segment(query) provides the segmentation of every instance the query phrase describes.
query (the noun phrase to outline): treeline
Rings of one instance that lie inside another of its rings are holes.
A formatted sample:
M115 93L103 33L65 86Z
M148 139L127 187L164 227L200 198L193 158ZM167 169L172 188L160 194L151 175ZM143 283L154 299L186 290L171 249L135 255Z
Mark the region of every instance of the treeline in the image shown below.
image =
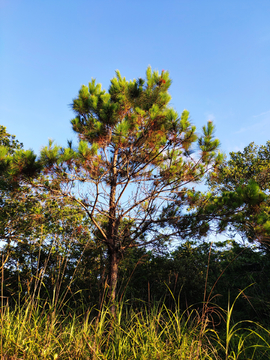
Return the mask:
M198 244L194 242L186 242L173 251L164 251L159 253L144 249L132 249L122 261L119 269L118 300L123 300L132 307L150 306L157 302L165 303L167 307L173 310L176 302L183 311L194 308L201 310L204 302L208 302L214 309L215 305L225 309L230 301L234 300L241 290L245 290L235 305L234 314L234 320L248 319L269 325L269 304L270 286L269 280L270 262L270 253L250 246L241 245L235 241L229 240L223 242ZM42 300L48 300L62 306L65 302L74 309L99 308L106 299L108 275L108 262L101 249L97 252L87 245L74 243L66 244L67 248L56 242L38 245L26 241L13 247L5 248L2 252L2 259L6 259L3 275L4 283L4 295L11 305L29 298L34 295Z

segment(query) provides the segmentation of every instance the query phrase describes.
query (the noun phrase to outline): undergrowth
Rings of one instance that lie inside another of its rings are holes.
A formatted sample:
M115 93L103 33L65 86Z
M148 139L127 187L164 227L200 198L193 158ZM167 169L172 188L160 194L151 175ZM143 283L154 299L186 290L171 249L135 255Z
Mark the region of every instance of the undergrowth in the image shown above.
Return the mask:
M25 359L62 359L91 359L95 360L108 359L119 359L123 360L138 359L142 360L191 359L195 360L214 359L227 360L236 359L243 360L252 359L261 360L270 358L270 332L259 324L249 321L242 321L234 324L232 320L232 313L236 298L226 311L208 303L204 304L202 311L190 308L181 312L176 303L174 311L161 304L157 304L151 307L143 303L140 308L135 309L126 302L117 303L116 317L111 316L110 307L104 305L98 313L96 309L79 309L73 310L64 305L60 308L54 305L31 298L22 305L16 305L13 309L7 305L1 308L1 324L0 341L1 359L14 360ZM222 323L216 327L214 318L220 319Z

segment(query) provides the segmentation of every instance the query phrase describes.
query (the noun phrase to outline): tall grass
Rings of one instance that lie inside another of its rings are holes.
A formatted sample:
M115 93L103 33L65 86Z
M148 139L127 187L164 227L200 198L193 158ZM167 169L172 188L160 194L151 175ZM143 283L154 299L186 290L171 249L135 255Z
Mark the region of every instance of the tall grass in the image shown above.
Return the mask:
M270 358L269 331L257 324L250 322L242 322L231 325L233 305L225 312L225 320L226 330L220 335L213 325L213 321L209 315L212 311L211 305L207 304L203 314L193 308L182 313L177 305L173 311L162 304L157 304L150 308L142 304L141 309L134 309L124 302L117 304L117 316L112 319L109 306L103 306L97 320L96 313L90 310L78 315L78 310L74 311L70 309L64 313L49 304L37 300L25 302L23 306L16 305L13 310L7 305L1 308L1 359L64 359L119 359L123 360L138 359L145 360L188 359L199 360L210 359L235 360L248 359L261 360Z
M1 279L0 360L40 360L45 359L106 360L129 360L133 359L148 360L237 360L270 360L270 332L259 324L249 321L233 322L233 311L236 300L245 292L240 292L236 299L224 310L211 303L205 292L203 305L198 308L190 307L182 312L178 301L173 298L175 303L173 310L169 308L163 303L157 303L150 307L149 303L134 307L123 300L116 304L116 316L111 316L110 305L105 303L106 295L102 299L103 305L98 309L94 308L86 309L82 300L80 307L75 308L74 303L68 301L67 296L70 286L63 292L62 285L64 275L59 273L52 294L47 293L47 299L40 298L44 275L47 264L41 273L37 272L31 281L35 284L23 298L19 295L17 303L12 305L4 301L3 290L5 260L2 256Z

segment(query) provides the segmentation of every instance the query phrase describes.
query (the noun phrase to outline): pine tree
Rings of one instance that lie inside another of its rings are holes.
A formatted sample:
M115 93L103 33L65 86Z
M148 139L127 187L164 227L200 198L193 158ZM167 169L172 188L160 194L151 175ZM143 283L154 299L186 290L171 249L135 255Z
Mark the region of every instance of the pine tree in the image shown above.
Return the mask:
M195 126L190 123L188 110L183 110L181 117L169 104L171 98L168 92L171 82L168 72L163 70L160 74L149 67L146 72L146 80L142 79L127 81L117 70L107 93L94 79L87 85L82 86L77 97L73 100L72 107L76 116L71 122L73 129L78 135L79 140L78 147L74 148L70 142L68 148L61 148L51 142L42 149L39 160L35 164L36 170L40 165L43 169L39 180L31 180L32 186L41 186L55 198L65 198L79 205L85 212L96 229L96 239L106 247L109 264L109 293L113 304L116 296L119 263L128 248L151 245L153 247L162 241L170 239L168 231L161 228L168 216L174 216L163 211L170 204L181 200L181 206L184 210L189 203L187 193L189 188L203 179L204 174L221 162L222 156L216 152L219 141L213 138L214 125L210 122L203 128L203 135L198 138ZM16 178L25 176L23 167L17 170ZM198 152L193 148L198 141ZM112 313L116 311L112 305Z

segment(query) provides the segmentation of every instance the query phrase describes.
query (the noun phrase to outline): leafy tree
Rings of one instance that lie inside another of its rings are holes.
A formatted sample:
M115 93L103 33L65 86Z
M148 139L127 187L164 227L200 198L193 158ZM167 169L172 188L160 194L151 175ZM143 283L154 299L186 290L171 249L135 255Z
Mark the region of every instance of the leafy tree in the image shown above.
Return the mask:
M0 232L1 240L10 243L13 241L25 241L28 237L37 238L40 236L44 236L49 233L54 235L58 225L58 233L62 234L65 223L65 235L74 231L74 227L68 229L65 219L72 214L67 212L71 208L66 201L60 200L57 202L49 198L43 188L34 191L35 188L29 186L34 174L42 168L36 160L36 156L29 150L23 150L23 145L16 140L14 135L7 134L5 127L0 126L0 165L1 169L0 182L0 220ZM25 173L23 177L19 178L19 169ZM75 218L73 213L73 217L69 219L75 224ZM81 233L83 221L80 217ZM76 215L78 212L78 208L76 208ZM58 224L55 223L57 218ZM59 226L61 221L62 226Z
M20 197L21 194L25 201L25 194L20 193L14 180L5 170L10 167L11 159L18 151L22 151L23 144L16 140L15 136L9 134L4 126L0 126L0 156L1 160L0 171L0 235L2 240L10 242L15 236L17 236L21 229L27 227L26 223L23 224L18 222L18 218L17 216L18 212L26 209L26 203Z
M169 105L171 97L168 92L171 82L168 72L163 70L160 74L149 67L146 73L146 80L142 79L128 81L117 71L107 92L92 79L88 86L82 85L77 98L73 100L72 108L77 116L71 121L74 132L78 133L79 141L78 148L73 148L71 142L67 148L61 148L50 141L48 146L43 148L38 161L32 161L34 154L18 154L19 158L26 166L19 166L12 162L13 176L29 183L34 187L45 189L54 200L67 199L71 203L78 204L85 212L96 229L96 238L107 250L107 257L109 264L109 286L112 302L115 301L119 262L127 250L134 247L151 245L153 248L169 238L169 230L161 226L169 215L175 219L175 215L164 210L172 202L177 202L178 211L176 221L184 217L190 202L189 190L194 183L200 182L206 173L222 161L222 155L215 153L220 141L213 138L213 125L210 121L203 129L203 135L198 138L195 127L190 123L188 111L184 110L180 117ZM42 169L39 180L33 180L32 174ZM193 156L194 146L198 139L198 150Z
M91 227L88 220L83 212L65 199L58 199L57 202L49 197L44 188L36 190L30 186L29 175L25 170L24 179L18 180L16 167L22 167L26 170L29 163L29 154L34 158L30 151L24 151L23 146L15 137L7 132L5 127L0 126L0 155L1 159L0 190L0 228L1 250L1 263L4 259L4 278L7 279L4 284L5 295L17 294L20 288L25 293L32 290L39 274L43 274L46 269L46 278L40 279L45 284L47 292L52 292L56 269L60 260L73 258L73 267L66 266L66 272L70 267L70 279L75 269L75 264L86 247L93 248L93 240L91 236ZM80 255L76 257L77 248L80 248ZM18 281L18 275L20 279L20 285ZM76 246L74 244L76 238Z
M40 208L40 204L31 199L29 188L25 187L20 187L11 175L11 159L16 160L16 155L18 152L22 152L23 144L16 140L15 136L9 134L4 126L0 126L0 156L1 160L0 169L0 229L1 251L1 264L4 259L5 266L5 279L8 266L7 265L7 261L10 255L10 247L19 241L30 235L33 227L39 223L36 213L37 208ZM6 283L5 281L4 293L7 294L6 289Z

